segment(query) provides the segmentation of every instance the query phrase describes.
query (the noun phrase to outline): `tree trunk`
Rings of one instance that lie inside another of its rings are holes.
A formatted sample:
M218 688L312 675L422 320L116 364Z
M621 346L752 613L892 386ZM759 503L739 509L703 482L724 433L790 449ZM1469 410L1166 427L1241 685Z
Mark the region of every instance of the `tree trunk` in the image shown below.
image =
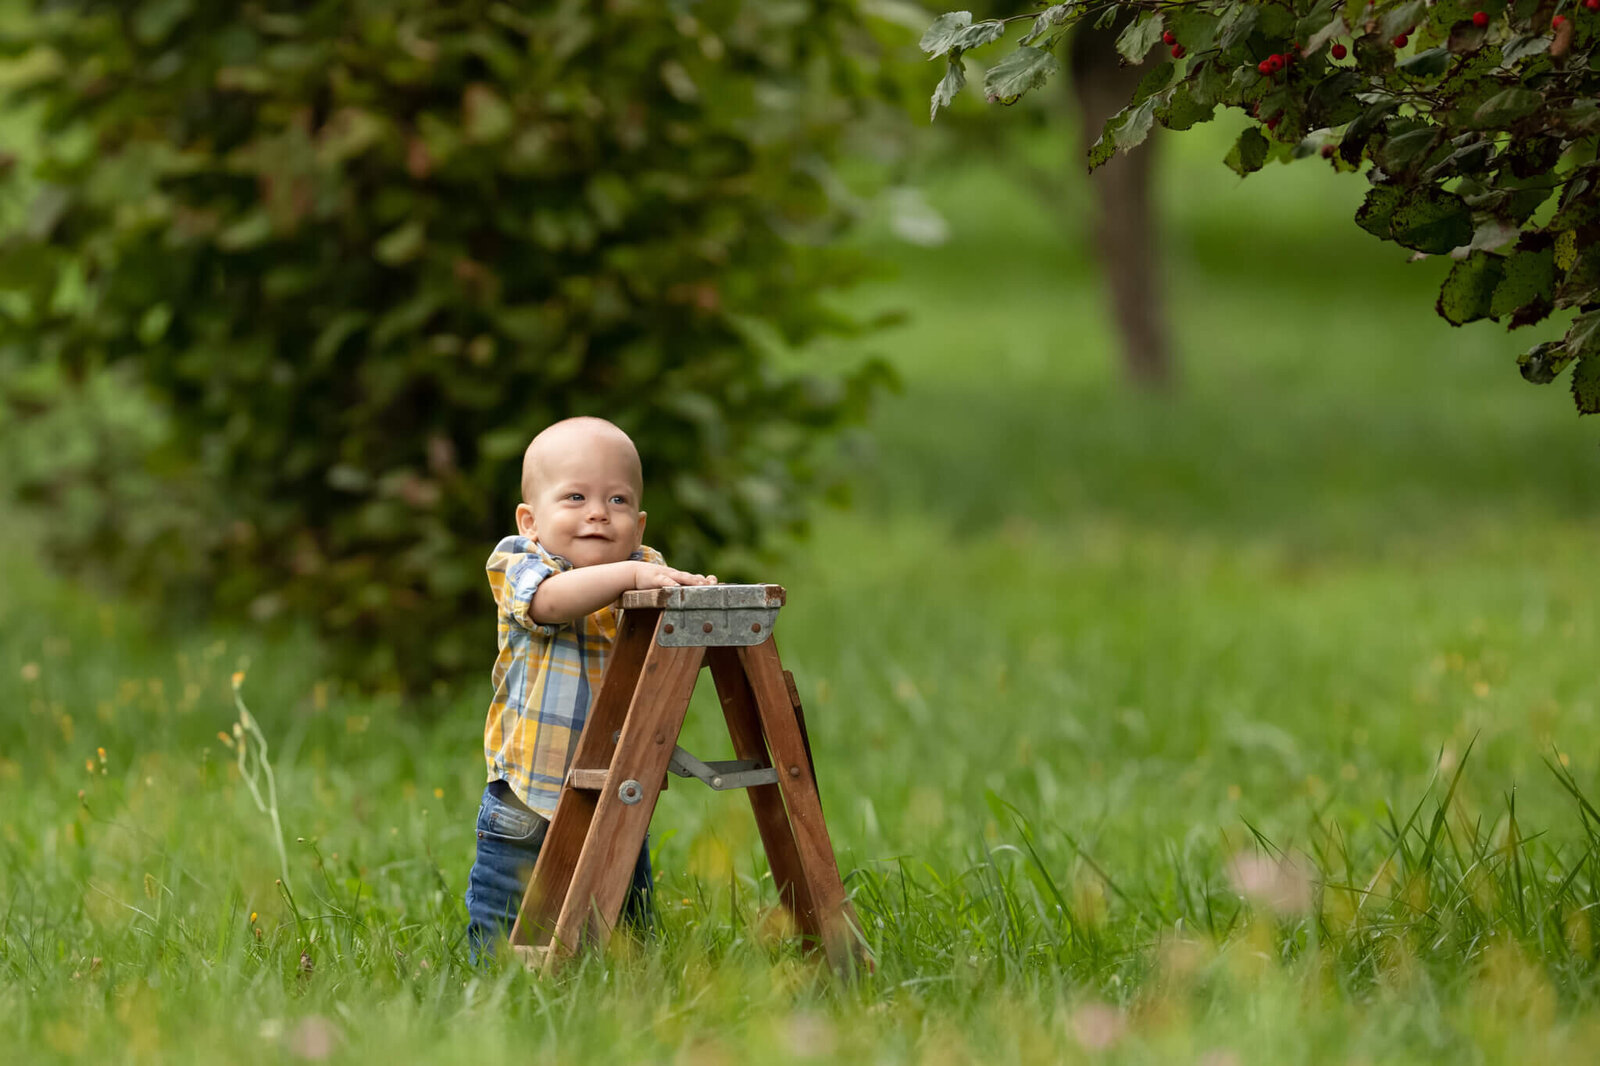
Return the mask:
M1170 386L1176 374L1169 341L1150 188L1155 161L1156 137L1126 155L1119 153L1091 174L1090 183L1096 203L1093 244L1110 292L1115 319L1122 343L1124 372L1139 386L1158 389ZM1107 119L1128 102L1146 67L1120 66L1114 43L1121 23L1103 31L1081 26L1071 40L1071 85L1082 131L1079 160L1098 139Z

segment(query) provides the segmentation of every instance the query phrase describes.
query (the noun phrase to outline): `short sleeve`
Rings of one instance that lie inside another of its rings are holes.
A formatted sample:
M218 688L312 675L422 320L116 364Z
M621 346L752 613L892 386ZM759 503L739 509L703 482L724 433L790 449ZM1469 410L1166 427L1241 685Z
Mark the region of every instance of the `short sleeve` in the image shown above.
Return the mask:
M504 539L497 545L486 564L487 576L501 616L519 627L553 637L560 626L533 622L529 613L536 592L546 578L565 569L556 560L539 549L536 543L523 536L512 536Z

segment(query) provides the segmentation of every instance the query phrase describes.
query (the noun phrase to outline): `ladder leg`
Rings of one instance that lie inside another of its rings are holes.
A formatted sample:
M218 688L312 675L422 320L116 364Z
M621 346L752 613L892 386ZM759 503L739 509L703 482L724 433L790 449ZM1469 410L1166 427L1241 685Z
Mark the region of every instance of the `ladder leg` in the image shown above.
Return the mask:
M760 644L736 649L757 705L759 717L771 751L797 849L801 871L815 907L824 949L830 962L836 970L847 971L856 963L866 961L865 945L860 938L854 912L843 887L821 808L815 778L772 638Z
M571 871L571 875L553 932L545 967L552 968L561 956L572 954L586 938L603 947L617 921L635 863L645 837L704 656L703 647L665 647L651 643L625 717L603 790L599 793L587 834ZM621 792L624 781L637 783L632 803Z
M821 941L821 929L808 883L803 876L798 849L778 784L767 784L746 788L781 903L789 910L801 935L814 944ZM770 759L754 697L735 648L727 647L708 648L708 660L737 758L741 759Z
M598 794L564 785L509 939L513 945L546 945L568 894L573 869L593 820ZM635 692L661 611L644 609L626 611L600 687L593 700L572 761L576 766L605 766L611 762L614 746L612 735L620 728Z

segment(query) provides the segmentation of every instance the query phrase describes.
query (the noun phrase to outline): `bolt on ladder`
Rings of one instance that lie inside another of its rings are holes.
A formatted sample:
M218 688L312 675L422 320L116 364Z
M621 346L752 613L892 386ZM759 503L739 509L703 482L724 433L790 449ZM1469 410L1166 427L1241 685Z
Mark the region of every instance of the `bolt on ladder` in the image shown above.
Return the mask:
M843 887L823 817L801 705L792 675L782 668L771 632L786 592L777 585L681 586L624 593L618 636L588 716L509 940L519 953L539 958L548 973L586 942L603 947L615 925L667 771L699 779L716 791L746 789L780 899L808 946L820 946L835 969L846 971L867 958L854 913ZM737 759L704 763L676 745L701 667L710 668Z

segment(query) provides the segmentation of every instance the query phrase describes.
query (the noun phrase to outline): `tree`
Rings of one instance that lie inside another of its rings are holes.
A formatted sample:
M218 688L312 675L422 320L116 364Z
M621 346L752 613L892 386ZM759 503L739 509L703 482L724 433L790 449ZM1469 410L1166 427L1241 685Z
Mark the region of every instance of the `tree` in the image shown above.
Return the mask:
M990 103L1009 104L1044 83L1059 66L1052 52L1073 24L1106 24L1131 7L1140 13L1118 36L1116 50L1131 63L1158 49L1162 60L1143 78L1125 107L1109 120L1088 156L1091 169L1143 142L1156 124L1181 132L1213 118L1219 108L1241 108L1256 121L1243 130L1225 162L1243 177L1274 161L1320 158L1342 172L1366 167L1371 187L1354 220L1365 230L1420 255L1449 255L1454 261L1436 302L1437 312L1455 326L1487 317L1513 329L1542 322L1558 311L1576 314L1562 337L1537 342L1518 359L1525 379L1547 384L1572 365L1571 392L1581 414L1600 412L1600 206L1595 197L1600 119L1600 0L1516 0L1488 11L1475 0L1130 0L1052 4L1040 13L974 22L968 12L945 13L922 36L922 50L948 61L931 101L934 116L964 87L966 54L1004 40L1009 22L1025 22L1027 30L988 68L982 89Z
M50 547L78 573L108 574L163 601L199 597L219 609L314 619L365 679L414 686L484 665L489 629L482 561L510 524L521 448L536 429L568 413L604 413L633 433L646 457L652 542L686 567L801 522L807 498L824 486L814 441L858 415L886 371L874 363L827 376L779 370L811 338L861 329L821 299L861 266L828 242L850 219L828 190L841 132L862 121L876 62L871 36L850 4L828 0L789 4L610 2L519 5L487 0L37 0L30 21L0 42L45 135L3 181L33 198L0 247L0 415L13 429L76 417L61 449L29 468L24 494L57 516ZM82 396L143 394L165 419L158 428L110 420Z

